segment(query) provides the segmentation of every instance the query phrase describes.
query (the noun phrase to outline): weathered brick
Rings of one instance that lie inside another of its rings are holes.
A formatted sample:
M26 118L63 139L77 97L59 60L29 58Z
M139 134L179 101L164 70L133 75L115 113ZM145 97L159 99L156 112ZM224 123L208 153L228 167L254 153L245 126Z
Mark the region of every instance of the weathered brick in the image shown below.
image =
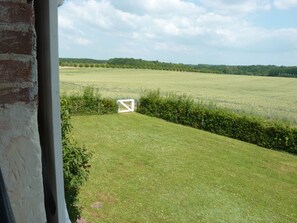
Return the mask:
M32 81L32 76L31 67L32 67L30 62L25 62L13 60L0 60L0 83L17 82L27 82Z
M32 32L13 31L3 30L0 33L0 53L9 53L18 54L31 55L32 53Z
M31 0L0 0L0 2L8 2L21 3L30 3L33 1Z
M0 88L0 105L3 104L13 104L19 102L23 102L28 103L31 101L30 98L30 88L21 88L10 87L6 88Z
M32 24L33 22L33 12L32 5L30 4L15 3L7 2L0 2L0 22L5 23L23 23Z

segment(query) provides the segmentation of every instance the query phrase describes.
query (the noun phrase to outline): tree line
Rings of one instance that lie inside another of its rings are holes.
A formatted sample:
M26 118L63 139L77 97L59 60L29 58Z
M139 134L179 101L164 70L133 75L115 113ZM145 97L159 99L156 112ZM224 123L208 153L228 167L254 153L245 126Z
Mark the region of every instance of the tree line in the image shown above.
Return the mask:
M264 65L219 65L199 64L195 65L191 64L174 63L160 62L158 60L154 61L150 61L146 60L130 58L114 58L107 60L99 60L83 58L60 58L60 66L88 67L122 68L142 69L165 70L171 71L190 72L212 73L223 74L249 75L260 76L266 76L289 77L297 77L297 66L286 66Z

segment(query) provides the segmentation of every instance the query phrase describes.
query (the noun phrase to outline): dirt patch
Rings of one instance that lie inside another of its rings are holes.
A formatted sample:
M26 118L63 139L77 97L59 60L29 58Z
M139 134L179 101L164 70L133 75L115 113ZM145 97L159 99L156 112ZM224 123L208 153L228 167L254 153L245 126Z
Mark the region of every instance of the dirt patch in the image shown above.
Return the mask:
M79 219L77 219L75 223L87 223L87 221L83 218L82 217Z
M99 209L103 207L103 203L101 202L96 202L92 204L91 207L94 208Z
M108 193L107 193L102 192L97 195L97 200L101 201L101 203L106 203L111 204L116 202L117 200L116 196L112 194Z

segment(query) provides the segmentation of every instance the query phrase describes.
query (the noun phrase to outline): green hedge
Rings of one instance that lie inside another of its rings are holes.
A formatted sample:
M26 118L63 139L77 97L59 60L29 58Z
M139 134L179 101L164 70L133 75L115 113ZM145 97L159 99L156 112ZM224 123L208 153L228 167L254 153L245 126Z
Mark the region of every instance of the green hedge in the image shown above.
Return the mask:
M219 108L214 105L210 105L200 102L194 102L191 98L184 96L179 96L172 94L165 96L161 96L159 91L151 91L140 98L137 111L140 113L160 118L172 122L193 127L221 135L241 140L271 149L280 150L295 154L297 154L297 129L280 122L265 120L264 118L243 114L236 113L230 110Z
M79 192L81 187L87 179L89 174L90 164L90 160L92 155L85 147L80 145L73 139L72 130L72 126L70 121L71 117L69 113L69 104L66 100L62 99L60 102L61 108L61 124L63 161L63 168L64 184L65 198L70 219L73 223L80 217L81 213L81 208L78 204L78 198Z
M109 98L102 98L102 97L94 88L90 87L85 87L82 94L71 95L69 96L65 95L61 96L61 99L66 101L70 114L75 115L81 115L85 114L89 115L94 114L100 114L98 115L106 114L117 113L118 109L118 106L116 100Z
M80 188L87 179L89 173L91 154L84 146L80 146L76 141L74 141L71 133L72 127L70 121L71 115L102 114L117 113L118 107L115 99L102 98L100 94L91 87L85 87L82 94L73 95L69 96L65 95L61 96L60 104L61 106L61 122L62 136L63 158L63 166L65 193L66 202L70 218L73 222L80 217L81 211L81 207L78 206L78 196Z

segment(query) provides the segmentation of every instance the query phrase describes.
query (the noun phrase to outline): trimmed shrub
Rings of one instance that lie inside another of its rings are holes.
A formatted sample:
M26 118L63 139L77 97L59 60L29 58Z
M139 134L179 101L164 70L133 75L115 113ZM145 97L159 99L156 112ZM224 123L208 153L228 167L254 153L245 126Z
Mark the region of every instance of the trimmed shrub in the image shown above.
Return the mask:
M271 149L280 150L295 154L297 154L297 129L276 121L270 121L260 117L249 115L236 113L230 110L216 107L215 105L206 104L202 102L194 102L194 100L186 96L179 96L172 94L168 94L165 96L161 96L160 90L148 92L140 98L137 110L137 112L151 116L157 117L172 122L193 127L221 135L241 140Z
M87 179L89 173L91 153L87 151L85 147L79 145L74 140L71 134L72 126L70 122L71 114L100 114L117 113L118 107L116 102L114 99L104 98L92 87L86 87L81 95L73 95L69 96L65 95L61 96L61 122L62 136L63 158L64 186L65 184L65 198L70 218L73 222L80 216L81 210L79 206L77 206L79 190L81 186Z
M100 114L98 115L106 114L117 113L118 109L118 104L117 106L116 100L109 98L102 98L100 94L92 87L87 86L89 87L85 87L82 94L70 95L71 96L64 95L60 98L67 101L69 109L70 114L77 115L83 115Z
M84 146L80 146L73 138L71 134L72 126L70 122L70 118L69 109L67 101L62 99L60 105L61 103L61 119L62 141L63 165L64 184L65 198L70 218L73 223L76 219L80 217L81 209L77 204L78 202L78 198L79 190L82 185L87 179L89 173L91 154L92 153L88 152Z

